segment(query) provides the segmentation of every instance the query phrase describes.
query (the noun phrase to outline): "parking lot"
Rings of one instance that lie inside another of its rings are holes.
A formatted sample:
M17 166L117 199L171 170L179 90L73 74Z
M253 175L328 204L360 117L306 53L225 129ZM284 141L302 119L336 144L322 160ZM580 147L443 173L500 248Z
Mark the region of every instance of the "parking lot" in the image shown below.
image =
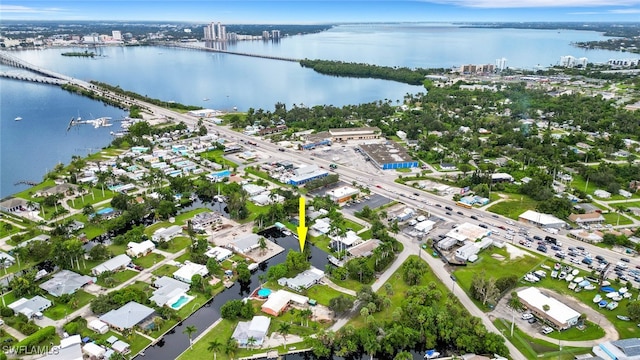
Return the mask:
M383 172L370 161L366 161L364 156L354 150L356 145L341 145L335 144L330 147L323 147L310 151L310 157L317 157L336 164L339 166L345 166L357 170L372 174L382 173Z
M342 210L352 215L356 212L361 210L366 206L372 209L375 209L380 207L391 202L392 200L388 198L378 194L369 195L369 199L359 199L360 203L354 203L350 205L345 205Z

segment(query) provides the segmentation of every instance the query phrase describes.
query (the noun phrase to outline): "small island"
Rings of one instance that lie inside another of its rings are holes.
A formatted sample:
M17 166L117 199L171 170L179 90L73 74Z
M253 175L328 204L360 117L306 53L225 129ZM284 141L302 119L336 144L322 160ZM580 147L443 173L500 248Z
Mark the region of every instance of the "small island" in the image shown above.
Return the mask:
M63 56L86 57L94 57L97 55L93 52L89 52L85 50L84 52L67 52L60 54Z

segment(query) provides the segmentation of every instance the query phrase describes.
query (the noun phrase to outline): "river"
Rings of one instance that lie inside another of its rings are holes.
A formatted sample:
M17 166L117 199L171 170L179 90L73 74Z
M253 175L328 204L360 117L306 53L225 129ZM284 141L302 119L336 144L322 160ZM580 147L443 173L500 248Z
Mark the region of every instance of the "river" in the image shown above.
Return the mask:
M99 56L94 58L60 56L69 48L58 48L35 51L15 51L11 54L43 67L85 80L99 80L151 97L216 109L229 110L236 106L240 112L251 108L272 110L277 101L289 106L329 104L339 106L389 99L393 101L401 100L405 94L423 91L421 87L380 80L343 78L322 75L289 62L161 47L106 47L96 49ZM296 58L313 58L360 62L389 66L424 67L450 67L456 65L494 63L497 58L507 58L507 66L528 68L558 63L560 56L587 57L592 63L630 56L626 53L601 50L588 50L572 47L571 42L605 39L602 34L590 31L465 28L443 23L429 24L379 24L341 25L317 34L288 36L276 43L259 41L239 42L229 46L229 50ZM111 128L76 127L66 134L66 127L71 117L85 118L107 116L116 120L125 115L124 111L63 91L56 87L0 78L0 198L25 189L26 185L13 185L21 180L40 181L45 173L60 162L67 164L73 155L85 155L109 144L111 140L110 131L118 129L117 123ZM0 71L21 72L16 69L0 64ZM17 117L22 117L23 121L13 121Z

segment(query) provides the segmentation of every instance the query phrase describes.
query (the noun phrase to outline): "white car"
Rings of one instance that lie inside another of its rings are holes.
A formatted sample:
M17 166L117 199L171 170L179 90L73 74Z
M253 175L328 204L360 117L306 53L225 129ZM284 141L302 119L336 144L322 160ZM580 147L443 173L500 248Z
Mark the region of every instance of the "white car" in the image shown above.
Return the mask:
M553 328L549 327L546 327L542 329L542 333L546 335L549 334L554 331Z
M531 313L523 313L522 315L522 319L524 320L528 320L534 317L533 316Z

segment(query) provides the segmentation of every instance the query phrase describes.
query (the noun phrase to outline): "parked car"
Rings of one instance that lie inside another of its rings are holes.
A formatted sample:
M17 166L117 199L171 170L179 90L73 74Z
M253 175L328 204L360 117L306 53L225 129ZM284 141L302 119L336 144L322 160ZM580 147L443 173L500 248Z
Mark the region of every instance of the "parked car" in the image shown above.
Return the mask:
M523 320L528 320L534 317L533 316L531 313L530 313L523 313L522 316L521 316Z
M537 322L537 319L534 317L533 317L529 319L528 322L529 324L533 324Z
M547 248L545 246L541 245L540 244L537 248L537 250L542 252L545 253L547 252Z
M549 334L554 331L553 328L549 327L546 327L542 329L542 333L546 335Z

